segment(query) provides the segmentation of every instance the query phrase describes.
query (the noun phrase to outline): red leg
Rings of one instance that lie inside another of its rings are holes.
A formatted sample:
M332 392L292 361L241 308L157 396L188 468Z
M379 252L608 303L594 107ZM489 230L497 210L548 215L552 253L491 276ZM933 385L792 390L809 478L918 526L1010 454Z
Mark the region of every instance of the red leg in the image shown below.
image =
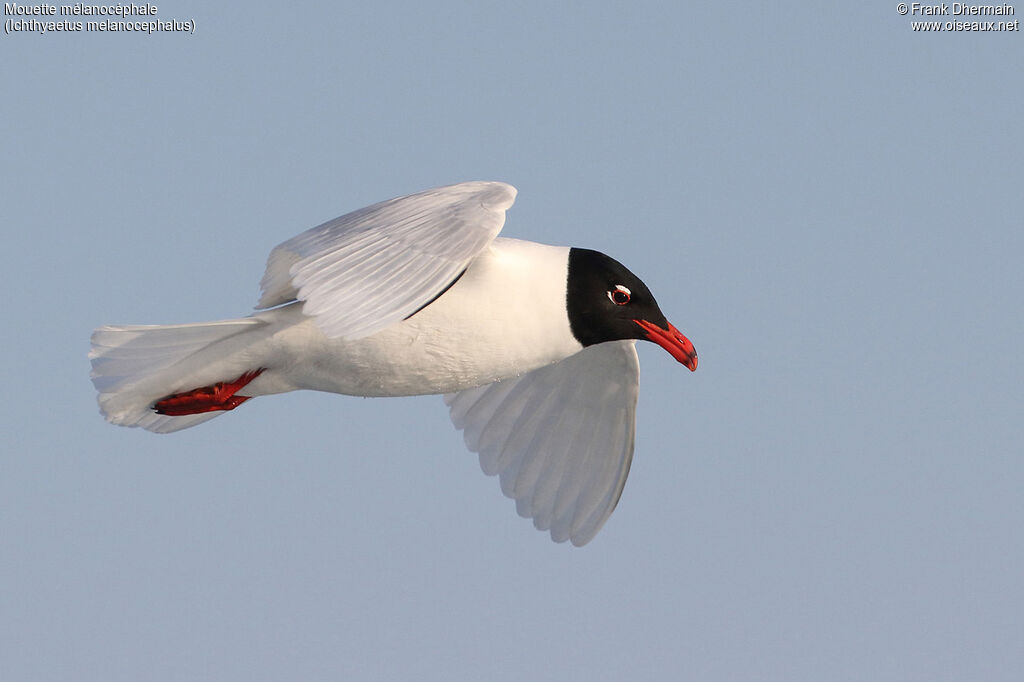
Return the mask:
M155 402L152 409L159 414L171 416L178 416L233 409L250 398L249 396L241 396L235 394L263 372L265 367L245 373L232 381L221 382L182 393L172 394Z

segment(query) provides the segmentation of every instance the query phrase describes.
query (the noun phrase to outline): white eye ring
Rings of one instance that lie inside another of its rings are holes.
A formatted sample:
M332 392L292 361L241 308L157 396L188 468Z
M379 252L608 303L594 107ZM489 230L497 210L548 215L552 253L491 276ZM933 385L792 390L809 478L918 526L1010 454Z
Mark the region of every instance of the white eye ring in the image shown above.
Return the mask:
M616 285L614 289L607 292L607 296L612 303L616 305L625 305L629 303L631 296L631 291L626 287L622 285Z

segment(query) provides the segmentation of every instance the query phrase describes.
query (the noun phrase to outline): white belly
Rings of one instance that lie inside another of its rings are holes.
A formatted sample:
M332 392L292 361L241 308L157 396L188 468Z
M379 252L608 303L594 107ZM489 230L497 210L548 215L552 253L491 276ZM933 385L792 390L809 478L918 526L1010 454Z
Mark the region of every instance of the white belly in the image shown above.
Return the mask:
M255 396L300 389L308 389L363 396L397 396L455 392L521 374L563 359L583 348L570 332L565 303L568 249L509 239L496 239L488 251L477 258L457 283L434 302L408 319L367 338L352 340L326 338L313 319L303 314L301 302L255 315L273 323L280 330L245 353L267 370L247 387L243 394Z

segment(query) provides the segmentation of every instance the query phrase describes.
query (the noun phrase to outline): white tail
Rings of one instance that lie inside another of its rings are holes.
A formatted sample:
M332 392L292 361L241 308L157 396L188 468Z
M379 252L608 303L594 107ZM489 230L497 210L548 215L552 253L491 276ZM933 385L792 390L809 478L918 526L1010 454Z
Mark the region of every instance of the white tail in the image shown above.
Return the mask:
M102 413L110 423L125 426L138 426L154 432L167 433L194 426L220 415L221 411L176 416L160 415L152 409L155 402L169 395L231 379L251 369L243 351L255 341L266 337L258 331L268 331L271 326L265 320L249 318L180 325L104 326L95 330L91 338L92 382L99 393L98 402Z

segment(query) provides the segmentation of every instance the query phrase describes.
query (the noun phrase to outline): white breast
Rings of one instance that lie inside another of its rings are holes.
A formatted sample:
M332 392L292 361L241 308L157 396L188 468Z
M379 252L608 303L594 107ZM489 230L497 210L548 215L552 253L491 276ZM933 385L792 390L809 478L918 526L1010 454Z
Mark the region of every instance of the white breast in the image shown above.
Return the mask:
M566 358L583 348L571 333L566 306L566 289L569 248L498 238L473 262L459 281L433 303L409 318L371 336L353 341L327 338L312 319L302 314L300 303L258 314L280 327L280 331L252 351L253 359L269 369L248 387L250 396L300 389L309 389L364 396L387 396L449 393L515 376Z

